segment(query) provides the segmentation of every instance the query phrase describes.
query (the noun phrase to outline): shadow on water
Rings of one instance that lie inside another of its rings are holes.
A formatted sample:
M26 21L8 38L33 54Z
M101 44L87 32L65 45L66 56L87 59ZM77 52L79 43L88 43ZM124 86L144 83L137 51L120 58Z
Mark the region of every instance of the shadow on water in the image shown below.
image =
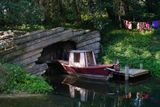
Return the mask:
M0 107L152 107L152 106L156 107L160 107L160 79L158 79L153 77L149 78L144 81L135 83L126 82L120 83L122 82L106 81L99 81L82 78L78 78L71 76L62 75L60 76L55 76L49 77L49 81L55 88L54 92L50 95L36 97L6 98L0 98Z

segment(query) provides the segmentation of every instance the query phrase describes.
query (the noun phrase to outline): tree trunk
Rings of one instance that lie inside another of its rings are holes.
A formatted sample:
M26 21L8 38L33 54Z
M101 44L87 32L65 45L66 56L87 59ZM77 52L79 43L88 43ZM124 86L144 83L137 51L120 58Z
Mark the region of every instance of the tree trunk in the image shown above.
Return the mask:
M74 7L77 17L77 23L80 23L81 21L81 15L79 5L77 1L78 0L73 0L73 3Z
M147 10L149 13L153 13L153 7L154 1L148 0L146 0L146 6Z
M119 27L122 28L121 18L120 14L118 17L119 23Z
M63 20L63 22L66 22L66 16L64 11L65 11L63 7L64 5L63 4L63 0L57 0L58 2L58 4L60 16Z
M89 11L91 14L92 16L94 12L93 8L94 6L94 1L92 0L88 0Z

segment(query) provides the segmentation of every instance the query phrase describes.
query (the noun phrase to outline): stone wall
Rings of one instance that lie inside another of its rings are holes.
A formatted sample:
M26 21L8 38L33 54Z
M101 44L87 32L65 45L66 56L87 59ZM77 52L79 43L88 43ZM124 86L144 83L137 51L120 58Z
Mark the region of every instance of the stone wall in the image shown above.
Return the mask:
M0 55L1 59L6 59L6 61L11 63L23 65L27 71L33 74L42 74L45 69L47 69L47 64L43 63L44 64L37 64L35 63L41 55L41 53L45 47L63 41L68 41L68 40L72 41L76 43L76 48L81 50L86 49L92 50L94 51L96 55L100 52L100 33L97 31L88 31L82 30L66 29L62 27L59 27L48 30L42 30L36 31L29 33L23 34L22 32L19 36L15 36L11 35L6 37L0 38L1 41L11 40L10 41L9 43L12 45L8 48L9 47L4 48L3 46L0 51Z

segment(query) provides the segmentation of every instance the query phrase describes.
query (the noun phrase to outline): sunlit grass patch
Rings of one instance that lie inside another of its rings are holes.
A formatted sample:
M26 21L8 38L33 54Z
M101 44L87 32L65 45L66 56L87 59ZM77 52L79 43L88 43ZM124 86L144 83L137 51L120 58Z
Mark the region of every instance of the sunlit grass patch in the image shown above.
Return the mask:
M156 30L151 29L150 31L140 32L136 30L132 30L132 31L122 29L118 30L111 29L110 32L106 32L104 36L103 34L103 39L102 43L103 47L103 54L101 58L102 58L103 63L113 63L115 59L119 59L120 61L121 66L124 67L127 63L130 67L139 68L139 64L142 63L144 64L144 68L149 69L154 74L160 75L160 59L159 57L160 55L157 47L158 46L153 44L153 40L154 36L158 35L159 32ZM151 50L152 48L156 48L156 50Z

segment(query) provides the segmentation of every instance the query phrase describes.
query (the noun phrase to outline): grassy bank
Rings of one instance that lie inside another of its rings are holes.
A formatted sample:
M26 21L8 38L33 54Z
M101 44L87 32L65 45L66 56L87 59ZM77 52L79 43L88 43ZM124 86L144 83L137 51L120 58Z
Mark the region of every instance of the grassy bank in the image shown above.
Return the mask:
M17 65L9 64L0 64L0 94L17 94L21 93L38 94L46 94L52 91L53 89L45 80L43 77L31 75L27 73L24 69Z
M120 61L121 66L123 67L127 64L131 67L139 68L139 64L142 63L143 63L144 68L149 69L153 75L160 76L160 32L157 30L153 30L142 32L141 32L134 30L131 31L122 29L117 29L119 30L113 29L109 29L107 32L107 30L102 33L102 40L103 52L100 56L99 59L104 63L112 63L115 61L113 60L119 59Z

